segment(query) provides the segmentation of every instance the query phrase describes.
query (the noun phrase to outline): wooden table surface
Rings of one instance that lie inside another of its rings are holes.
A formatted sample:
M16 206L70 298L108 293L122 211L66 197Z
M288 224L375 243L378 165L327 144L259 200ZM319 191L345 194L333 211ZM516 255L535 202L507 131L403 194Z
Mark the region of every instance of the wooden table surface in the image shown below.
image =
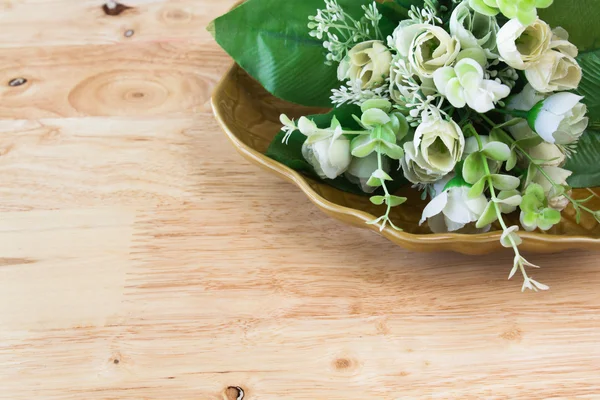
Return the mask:
M370 232L347 226L325 217L294 187L248 164L233 150L213 118L209 105L210 92L231 62L203 28L232 5L234 0L130 0L118 15L106 15L99 0L1 0L0 5L0 384L1 399L153 399L244 400L331 399L600 399L600 267L597 254L584 252L529 257L545 267L533 276L552 287L548 293L520 293L520 281L507 282L512 256L509 252L481 258L447 254L416 254L398 248Z

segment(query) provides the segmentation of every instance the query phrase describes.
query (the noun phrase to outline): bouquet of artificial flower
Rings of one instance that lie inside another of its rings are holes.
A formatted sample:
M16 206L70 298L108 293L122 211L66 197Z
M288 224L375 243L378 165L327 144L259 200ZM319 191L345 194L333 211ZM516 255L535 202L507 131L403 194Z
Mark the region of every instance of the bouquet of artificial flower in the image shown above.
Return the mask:
M386 213L370 223L397 228L390 219L390 209L401 206L407 199L394 194L400 185L411 185L430 201L423 211L421 223L427 223L433 232L485 232L496 222L503 231L501 243L515 251L514 263L509 279L519 270L524 277L523 289L544 290L548 287L530 278L525 267L535 267L519 253L519 229L546 231L561 221L561 212L570 204L578 214L589 212L600 222L600 213L585 205L589 199L575 200L570 190L575 187L600 186L600 84L600 3L588 0L496 0L398 0L380 3L364 0L301 0L292 3L273 0L249 0L214 22L209 29L235 60L270 92L283 99L303 105L334 107L329 114L302 117L295 121L281 114L282 129L269 150L269 156L342 189L368 193L373 204L386 206ZM294 147L304 160L286 160L286 147ZM505 214L520 213L520 226L507 224Z

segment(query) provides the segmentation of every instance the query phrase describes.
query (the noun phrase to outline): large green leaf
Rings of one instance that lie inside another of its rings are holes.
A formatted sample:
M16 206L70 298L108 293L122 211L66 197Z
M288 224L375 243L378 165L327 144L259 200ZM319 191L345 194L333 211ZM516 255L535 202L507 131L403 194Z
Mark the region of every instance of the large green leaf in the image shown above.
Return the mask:
M565 168L573 172L573 175L568 179L568 183L573 187L577 188L594 187L600 186L600 131L592 130L588 130L580 140L577 150L577 154L568 162Z
M287 143L283 143L284 132L279 132L273 140L266 153L267 156L295 170L303 173L316 180L321 180L315 172L312 166L306 161L302 155L302 147L307 137L296 130L290 137ZM335 109L329 113L309 116L319 127L324 128L329 127L334 114L343 127L347 129L361 129L351 115L360 116L361 112L359 106L347 105L340 108ZM323 181L336 188L346 192L363 195L373 195L362 192L359 186L350 182L342 176L334 180L324 179ZM392 193L407 183L400 170L393 169L391 173L394 182L387 183L388 188Z
M554 0L553 5L545 9L538 9L540 18L550 24L553 28L560 26L567 30L570 35L570 41L577 45L581 51L586 51L600 48L600 0Z
M600 47L594 51L589 51L581 53L578 58L578 61L584 72L583 77L577 92L584 97L583 101L588 107L588 115L590 118L590 128L596 130L600 130Z
M224 48L238 64L265 87L272 94L287 101L309 106L331 106L330 96L332 88L341 86L336 73L336 66L325 66L325 50L320 39L309 37L308 16L316 14L317 9L324 8L324 0L303 0L285 3L280 0L248 0L228 13L214 20L208 28L220 46ZM379 5L384 16L380 23L380 29L384 35L390 35L401 17L402 9ZM346 12L357 19L364 15L361 5L371 4L371 0L337 0Z

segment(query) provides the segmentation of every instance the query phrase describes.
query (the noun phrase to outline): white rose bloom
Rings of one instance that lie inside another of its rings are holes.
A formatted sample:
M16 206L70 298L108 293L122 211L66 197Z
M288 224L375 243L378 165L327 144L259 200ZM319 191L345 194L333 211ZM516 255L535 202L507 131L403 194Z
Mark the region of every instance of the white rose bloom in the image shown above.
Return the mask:
M441 27L425 24L416 24L411 21L402 21L396 30L389 41L402 57L408 59L412 67L419 76L427 78L431 78L433 74L438 68L452 64L460 51L460 43Z
M416 129L413 141L404 144L405 155L402 160L403 171L406 178L413 183L431 183L437 181L452 171L457 162L461 160L464 151L465 143L464 136L459 126L453 121L447 121L434 117L421 123Z
M422 217L420 223L423 224L427 219L430 229L435 233L441 233L457 231L463 228L468 224L475 222L480 218L486 207L488 202L484 194L474 199L468 198L469 186L456 186L443 190L448 183L453 177L452 173L445 178L434 185L436 196L428 204L423 211Z
M408 59L419 75L427 78L431 78L436 70L442 67L452 64L460 51L460 44L457 39L452 37L441 27L426 25L424 29L416 35L410 47Z
M543 174L536 170L532 179L531 182L539 184L543 189L549 201L549 206L560 211L564 210L569 205L569 201L564 195L557 196L553 195L554 191L554 187ZM544 166L543 169L546 174L558 185L567 185L567 179L572 175L571 171L561 168L553 166Z
M363 158L353 157L351 162L345 174L346 178L351 182L360 185L364 193L373 193L377 188L372 186L367 185L367 181L371 178L372 174L378 169L378 158L377 153L373 152L368 156ZM382 157L382 169L385 171L389 171L390 165L390 161L388 157Z
M456 7L451 16L450 21L450 33L459 40L462 49L481 48L487 58L498 58L495 53L497 46L496 41L496 37L499 27L495 17L482 14L472 9L466 0Z
M528 81L538 92L547 93L551 92L572 90L577 88L582 78L582 70L575 58L554 50L550 50L544 54L537 64L531 66L525 70L525 74Z
M553 35L550 47L562 53L574 58L578 57L578 48L573 44L569 42L569 34L563 27L558 27L552 30Z
M349 80L353 82L359 81L362 89L375 88L383 85L389 76L392 59L392 54L382 41L374 40L360 43L353 47L338 67L338 79L341 81Z
M528 120L531 128L545 141L549 143L563 144L568 144L576 142L584 132L588 125L590 119L586 117L587 109L586 105L579 101L584 97L566 92L562 92L551 96L539 103L530 111Z
M497 40L498 50L502 60L515 69L525 70L539 62L550 47L550 43L553 35L549 26L543 21L538 19L532 24L528 26L524 25L517 19L510 19L500 30L497 35Z
M318 175L322 178L334 179L344 173L348 168L352 159L350 145L350 141L343 136L340 126L334 134L324 138L312 141L310 136L317 133L316 126L312 121L305 118L299 121L299 127L302 133L308 136L308 138L303 145L302 150L303 157L312 165Z
M544 95L539 93L529 84L527 84L521 93L510 97L506 107L509 110L529 111L538 103L544 99ZM508 129L515 139L518 140L536 136L536 134L529 126L528 122L524 120L515 125L508 127ZM507 121L512 118L507 116Z
M455 67L446 67L438 69L434 74L434 82L439 92L446 97L453 106L457 108L462 108L467 105L474 110L480 113L485 113L495 108L495 103L506 97L510 94L510 88L496 81L484 79L484 71L480 64L474 60L466 58L459 61Z
M408 58L411 45L416 35L428 26L425 24L420 24L408 19L400 22L398 26L390 37L388 37L388 46L397 50L398 54L403 58Z

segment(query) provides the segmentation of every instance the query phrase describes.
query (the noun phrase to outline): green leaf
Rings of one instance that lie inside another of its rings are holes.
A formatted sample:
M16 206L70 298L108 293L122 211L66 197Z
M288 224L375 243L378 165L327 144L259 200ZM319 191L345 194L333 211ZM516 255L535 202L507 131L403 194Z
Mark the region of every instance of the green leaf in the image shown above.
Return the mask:
M504 143L496 141L497 142L490 142L486 144L483 148L482 152L486 157L496 161L502 161L500 162L506 161L510 158L511 154L511 150L508 145Z
M581 101L586 104L588 108L588 115L590 118L590 128L597 131L600 131L600 93L598 89L600 86L600 44L596 50L580 53L577 60L583 70L583 78L576 92L585 98ZM600 35L600 30L598 34Z
M537 227L537 223L538 215L536 212L531 212L525 211L523 214L521 221L524 227L529 230L533 230Z
M531 183L527 188L525 193L529 196L533 196L541 205L546 199L546 195L542 186L536 183Z
M335 65L329 66L324 64L326 51L323 46L323 41L309 36L308 17L316 14L317 9L325 8L323 0L304 0L285 5L279 0L248 0L231 11L213 21L208 28L219 45L245 70L260 83L264 88L275 96L291 102L309 106L318 106L327 107L331 105L330 95L332 89L340 86ZM391 34L397 25L399 12L392 7L377 5L384 14L379 26L384 37ZM369 1L337 0L345 11L357 20L365 14L361 6L371 3Z
M372 196L370 199L371 203L372 203L376 205L382 205L385 201L385 197L383 196Z
M519 178L513 176L507 175L496 174L492 174L491 177L493 186L499 190L513 190L519 187L520 183L521 183Z
M407 198L406 197L402 197L391 195L389 195L386 200L386 201L391 207L395 207L405 203L407 200Z
M361 135L352 140L351 145L351 154L356 157L360 158L364 158L366 157L375 151L377 145L377 141L372 139L366 135Z
M561 213L557 210L551 208L547 208L543 210L542 214L542 218L548 223L552 225L554 225L558 224L561 220Z
M383 99L370 99L362 103L361 107L361 111L364 113L369 110L372 109L378 109L384 111L385 113L389 113L390 112L392 108L392 104L387 100Z
M562 27L568 31L570 35L569 40L577 46L582 51L600 48L600 22L600 8L598 0L554 0L553 5L548 8L538 10L540 18L550 24L552 28L558 27Z
M474 185L473 186L468 193L468 197L471 199L474 199L482 195L485 189L486 184L488 180L484 177L485 178L482 178Z
M513 145L512 144L512 149L519 147L526 150L534 147L542 143L543 141L538 135L534 136L515 141Z
M494 222L498 219L496 208L494 203L490 201L487 205L484 211L479 219L476 224L476 228L480 229Z
M568 184L574 188L596 187L600 185L600 131L588 130L579 141L576 154L568 160L565 168L573 172L573 175L567 180Z
M518 157L516 151L512 151L511 154L511 155L507 161L505 167L508 172L512 171L515 167L517 163L518 159Z
M466 182L470 184L474 184L486 175L485 168L481 154L482 153L476 152L469 155L466 159L464 163L463 170L463 177Z
M395 3L404 9L409 10L410 10L412 6L418 7L419 8L423 8L424 4L424 0L394 0Z
M399 146L395 144L387 143L380 145L382 151L380 152L395 160L399 160L403 158L404 154L404 150Z

